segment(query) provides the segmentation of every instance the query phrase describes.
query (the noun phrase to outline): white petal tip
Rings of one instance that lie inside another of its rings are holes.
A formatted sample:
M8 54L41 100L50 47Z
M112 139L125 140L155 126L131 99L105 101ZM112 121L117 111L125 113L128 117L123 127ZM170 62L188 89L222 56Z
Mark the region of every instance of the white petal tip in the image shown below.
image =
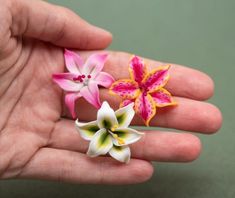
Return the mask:
M75 119L75 125L78 129L79 128L85 125L87 123L79 122L78 118L76 121Z
M129 106L133 108L134 106L134 102L131 102L131 103L126 106Z
M110 107L109 103L106 101L105 100L102 104L101 109L103 105L104 106Z
M96 152L90 151L88 150L86 154L90 157L93 158L98 156L98 154L94 153Z

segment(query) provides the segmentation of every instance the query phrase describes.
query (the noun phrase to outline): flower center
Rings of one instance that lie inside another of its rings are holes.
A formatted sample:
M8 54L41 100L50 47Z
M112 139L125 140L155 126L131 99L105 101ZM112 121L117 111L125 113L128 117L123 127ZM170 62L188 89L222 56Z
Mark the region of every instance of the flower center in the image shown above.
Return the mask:
M122 138L118 137L118 135L114 133L113 133L118 127L118 125L114 125L110 130L112 130L108 132L112 135L112 137L116 139L120 145L126 144L125 143L125 142Z
M87 75L81 74L83 75L78 75L78 76L73 78L73 81L77 83L84 83L82 84L87 85L89 80L91 77L90 73L89 75Z
M148 91L148 87L144 84L141 83L139 86L139 89L142 91L140 92L147 93Z

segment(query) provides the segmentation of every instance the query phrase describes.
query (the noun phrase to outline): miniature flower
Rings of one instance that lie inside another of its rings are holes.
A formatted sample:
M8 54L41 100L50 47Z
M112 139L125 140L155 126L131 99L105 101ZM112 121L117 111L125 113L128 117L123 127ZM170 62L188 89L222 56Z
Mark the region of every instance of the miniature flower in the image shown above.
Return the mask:
M170 66L159 67L153 70L149 73L147 72L147 68L143 60L138 57L139 56L134 56L131 60L129 66L129 70L131 79L121 79L113 83L110 89L110 93L119 95L123 100L120 106L125 106L132 102L135 102L134 108L136 113L142 118L148 127L150 121L156 113L156 107L163 107L177 104L173 100L171 94L167 90L163 88L166 84L169 78L169 70L168 72Z
M75 102L79 97L83 97L91 104L97 108L100 108L101 104L100 102L98 85L108 88L110 87L114 80L112 76L107 73L103 72L102 71L105 62L107 58L107 54L94 54L89 57L85 63L85 65L83 61L79 55L66 49L64 54L66 67L69 72L67 73L63 73L53 74L53 79L61 88L67 92L65 98L65 102L69 109L73 118L77 117L76 116L75 109Z
M133 143L139 140L143 134L135 130L128 127L135 113L133 109L133 103L126 106L117 110L116 112L111 108L107 102L103 102L103 103L97 114L97 119L98 120L86 123L80 123L77 119L75 124L81 136L86 140L90 141L89 148L87 154L92 157L95 157L100 155L104 155L108 153L114 158L118 161L128 163L130 159L130 150L128 145Z

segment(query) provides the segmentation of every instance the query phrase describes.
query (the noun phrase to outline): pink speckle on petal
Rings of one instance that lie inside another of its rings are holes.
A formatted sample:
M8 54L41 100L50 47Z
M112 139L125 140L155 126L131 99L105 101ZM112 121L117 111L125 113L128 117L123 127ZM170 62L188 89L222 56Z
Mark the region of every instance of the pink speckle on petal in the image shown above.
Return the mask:
M155 114L156 112L156 108L153 100L150 95L143 93L136 99L135 104L135 110L138 115L144 120L146 125L150 124L149 123L149 122Z
M170 93L163 89L161 89L152 93L151 94L151 95L157 106L166 106L171 105L173 101L171 96Z
M148 89L155 89L155 87L157 87L163 84L168 74L168 70L162 70L158 71L150 75L149 78L146 79L145 83L144 83L147 88L148 86Z
M118 82L112 86L111 90L115 93L124 98L133 98L139 90L138 87L137 83L130 81L124 81L126 82L122 81L124 82Z
M146 73L146 70L143 60L137 56L134 56L130 62L130 68L132 72L134 79L136 82L141 83L141 82L143 79Z

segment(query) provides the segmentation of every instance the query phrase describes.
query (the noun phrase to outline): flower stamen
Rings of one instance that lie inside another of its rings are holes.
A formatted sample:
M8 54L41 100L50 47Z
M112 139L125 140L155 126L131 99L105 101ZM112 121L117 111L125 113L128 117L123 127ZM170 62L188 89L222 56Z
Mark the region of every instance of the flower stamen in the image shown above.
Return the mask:
M115 124L112 128L111 126L111 131L114 132L118 127L117 123L116 126Z
M118 137L118 135L117 134L113 134L113 137L117 140L120 145L121 145L125 144L125 142L122 138Z

